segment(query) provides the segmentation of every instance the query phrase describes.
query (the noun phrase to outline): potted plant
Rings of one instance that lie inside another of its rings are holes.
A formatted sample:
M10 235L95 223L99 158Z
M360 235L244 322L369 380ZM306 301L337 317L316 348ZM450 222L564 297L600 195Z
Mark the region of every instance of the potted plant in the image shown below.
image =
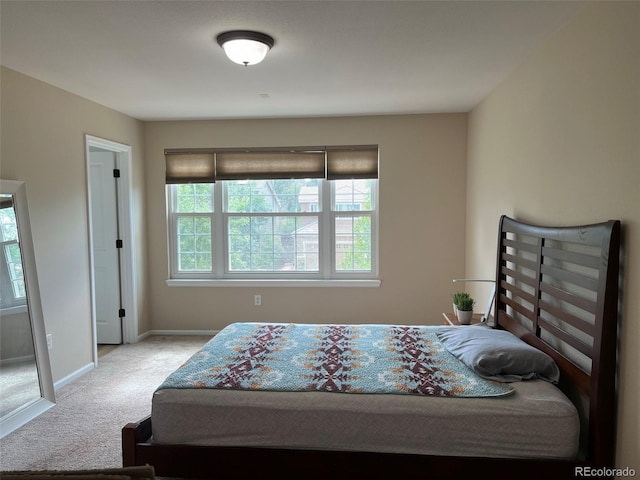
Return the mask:
M457 316L458 309L458 305L461 299L464 298L471 296L466 292L457 292L452 295L453 305L453 314Z
M470 325L473 313L473 308L476 301L468 294L459 298L457 305L457 314L458 320L461 325Z

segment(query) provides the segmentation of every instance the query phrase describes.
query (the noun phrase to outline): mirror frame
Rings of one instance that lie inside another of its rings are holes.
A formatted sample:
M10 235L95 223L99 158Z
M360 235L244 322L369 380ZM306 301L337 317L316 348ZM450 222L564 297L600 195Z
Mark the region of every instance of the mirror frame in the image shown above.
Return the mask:
M25 181L0 180L0 193L13 195L22 262L27 298L27 306L30 319L41 398L13 411L0 418L0 438L7 435L55 405L55 393L50 362L38 281L28 208Z

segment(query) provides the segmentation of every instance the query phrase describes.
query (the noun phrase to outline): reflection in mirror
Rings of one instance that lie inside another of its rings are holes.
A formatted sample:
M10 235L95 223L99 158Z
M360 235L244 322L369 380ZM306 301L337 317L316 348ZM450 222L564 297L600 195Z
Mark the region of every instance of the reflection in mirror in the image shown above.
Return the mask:
M12 195L0 193L0 384L2 391L0 398L0 418L26 405L40 399L40 389L36 366L31 327L27 306L26 295L15 212Z
M4 436L52 406L54 401L54 394L38 288L24 182L0 180L0 437Z

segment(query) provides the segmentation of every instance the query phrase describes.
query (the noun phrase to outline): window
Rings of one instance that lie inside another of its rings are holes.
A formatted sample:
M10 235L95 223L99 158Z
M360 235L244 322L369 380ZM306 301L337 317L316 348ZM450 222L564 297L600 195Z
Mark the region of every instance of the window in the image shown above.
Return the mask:
M184 183L180 178L167 184L170 241L171 279L371 279L377 277L377 178L349 178L349 174L336 175L335 179L327 179L324 152L320 170L324 178L261 178L259 173L239 173L231 179L220 179L219 164L205 170L219 172L212 183ZM277 153L269 152L269 158L279 160ZM168 165L167 171L179 169L175 164ZM238 171L246 167L225 165ZM247 157L240 155L233 162L240 162ZM286 174L270 173L268 177L276 177ZM315 150L313 162L317 163L318 157ZM377 146L375 158L377 176ZM213 154L213 162L220 157ZM205 178L212 179L209 172ZM259 170L265 170L263 163Z
M23 274L20 247L18 241L18 234L17 225L13 203L10 195L1 195L0 200L0 304L3 308L26 304L26 292Z

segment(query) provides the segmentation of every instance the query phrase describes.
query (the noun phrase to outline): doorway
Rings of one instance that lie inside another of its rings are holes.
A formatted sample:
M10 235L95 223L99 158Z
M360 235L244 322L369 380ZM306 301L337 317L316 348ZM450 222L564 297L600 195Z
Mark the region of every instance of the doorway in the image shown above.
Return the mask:
M91 263L92 324L93 335L94 363L98 361L98 344L107 344L136 343L138 338L137 304L135 293L135 281L134 242L132 218L131 166L131 147L126 145L89 135L85 135L86 148L90 259Z

